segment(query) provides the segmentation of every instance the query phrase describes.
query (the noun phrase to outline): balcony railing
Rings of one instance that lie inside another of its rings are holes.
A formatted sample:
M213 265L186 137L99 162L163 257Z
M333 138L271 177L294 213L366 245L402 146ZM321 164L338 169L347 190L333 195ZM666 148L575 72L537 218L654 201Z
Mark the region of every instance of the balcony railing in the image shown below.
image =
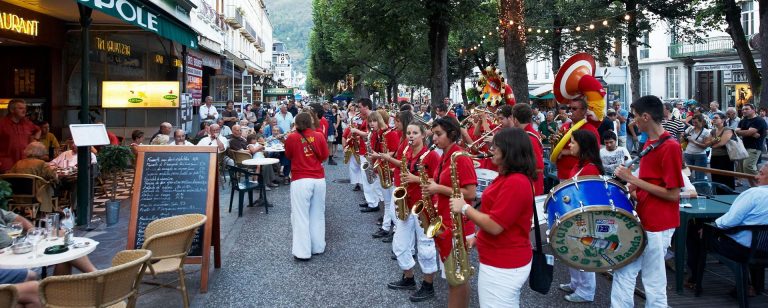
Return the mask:
M669 57L672 58L699 57L704 56L727 55L732 55L737 53L734 47L734 42L730 36L723 36L719 37L706 38L703 42L697 43L691 43L671 44L668 48ZM748 41L752 37L747 37Z
M265 48L263 39L259 36L256 41L255 44L258 51L263 52L265 51Z
M242 28L244 23L243 20L243 15L240 8L233 5L229 5L226 10L225 17L226 22L231 26L236 29Z
M257 42L257 39L258 35L257 35L255 30L249 25L251 24L246 24L244 25L246 26L241 29L240 29L242 34L251 42L253 43Z

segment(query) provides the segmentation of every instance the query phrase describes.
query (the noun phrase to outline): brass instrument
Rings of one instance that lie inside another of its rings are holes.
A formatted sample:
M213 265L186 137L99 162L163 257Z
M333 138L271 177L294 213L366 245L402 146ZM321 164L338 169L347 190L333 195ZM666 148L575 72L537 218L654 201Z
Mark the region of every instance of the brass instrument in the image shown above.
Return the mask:
M373 169L373 165L371 161L370 153L373 151L371 147L369 142L371 137L372 132L369 132L365 140L366 148L366 161L361 164L361 168L365 173L367 182L370 184L374 183L376 179L376 175L374 173Z
M477 152L486 144L485 138L489 136L493 135L503 127L499 125L487 132L482 135L476 140L467 146L468 151Z
M455 213L451 212L451 219L453 224L452 237L452 248L448 259L445 263L446 275L449 285L454 286L465 284L474 273L475 269L470 263L463 226L463 215L459 213ZM452 192L451 198L461 198L462 196L459 185L456 159L461 156L467 156L471 158L475 157L466 152L454 152L450 158L450 169Z
M394 203L396 207L396 214L399 220L407 220L409 212L408 210L407 191L407 184L405 181L401 181L401 185L394 190L393 193ZM401 165L401 172L408 172L408 169L406 153L410 147L412 143L409 139L408 144L402 154Z
M380 159L373 165L373 169L378 173L380 184L382 188L387 189L391 187L393 183L392 171L389 167L388 162ZM386 138L387 131L381 134L381 152L383 153L388 151L387 147Z
M354 158L358 165L360 165L360 158L357 152L359 151L360 143L359 137L355 134L350 133L350 135L346 141L346 145L343 150L344 154L344 164L348 164L350 159L350 158L354 156ZM351 121L352 128L356 128L356 125ZM357 112L354 117L356 117L360 114Z
M428 238L432 238L442 233L443 231L442 226L443 222L441 216L439 216L432 202L431 196L427 195L422 195L422 199L416 202L411 211L414 214L418 217L425 234ZM427 156L437 145L433 145L419 158L418 169L419 171L420 185L427 185L429 182L429 176L427 172L426 167L423 161Z
M459 123L461 128L462 127L466 127L465 126L469 120L475 117L482 115L482 113L488 114L494 117L494 122L495 120L495 113L494 113L490 111L486 108L481 108L477 107L477 108L472 109L469 111L469 115Z

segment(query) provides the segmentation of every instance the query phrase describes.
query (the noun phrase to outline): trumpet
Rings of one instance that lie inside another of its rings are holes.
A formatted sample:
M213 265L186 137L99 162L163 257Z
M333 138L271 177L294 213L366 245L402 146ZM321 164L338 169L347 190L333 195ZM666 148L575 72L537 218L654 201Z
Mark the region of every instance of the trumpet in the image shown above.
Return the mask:
M465 126L469 120L475 117L478 117L484 114L490 115L490 116L494 117L494 122L496 121L495 117L495 113L490 111L486 108L479 108L479 107L471 110L469 115L459 123L461 127L465 127Z
M481 148L486 145L486 143L485 138L489 136L493 135L503 127L499 125L495 127L491 130L485 133L472 143L468 145L467 149L473 152L478 152L480 148Z

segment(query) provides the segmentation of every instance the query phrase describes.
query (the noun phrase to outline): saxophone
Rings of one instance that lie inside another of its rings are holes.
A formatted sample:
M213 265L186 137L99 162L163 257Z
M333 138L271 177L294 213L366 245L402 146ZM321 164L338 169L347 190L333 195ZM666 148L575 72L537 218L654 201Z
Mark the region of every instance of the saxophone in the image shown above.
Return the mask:
M370 140L372 132L369 132L365 140L366 148L366 162L362 163L361 168L365 173L367 182L371 184L375 183L376 177L372 167L370 154L373 151L368 141Z
M475 269L471 266L465 240L465 235L463 229L463 216L459 213L455 213L451 212L451 219L453 224L452 237L452 248L449 256L450 260L446 260L445 265L446 275L449 285L456 286L466 283L470 277L474 274ZM461 198L462 195L460 190L457 169L457 165L456 161L458 157L463 156L474 157L466 152L454 152L450 158L450 170L452 190L453 190L451 198Z
M346 141L346 145L344 149L343 148L344 154L344 164L348 164L351 157L355 157L354 158L358 165L360 165L360 157L356 154L359 150L359 137L355 134L350 134ZM356 126L353 121L351 126L356 129Z
M422 195L422 199L416 202L411 211L419 218L420 224L425 234L428 238L432 238L442 233L443 232L442 225L443 224L442 217L438 215L432 201L431 196L427 195ZM423 161L427 156L435 147L434 143L419 159L418 168L419 171L420 185L427 185L429 182L429 176Z
M374 170L378 173L380 184L382 188L387 189L391 187L393 183L392 172L387 162L382 160L378 160L376 164L374 164ZM381 136L381 152L383 153L388 151L388 149L385 136L387 132L383 132Z
M407 198L407 184L405 181L401 181L401 185L394 190L393 193L394 203L396 207L396 214L399 219L403 221L407 219L409 214ZM408 141L408 144L402 154L401 165L401 172L407 172L408 169L406 153L413 141Z

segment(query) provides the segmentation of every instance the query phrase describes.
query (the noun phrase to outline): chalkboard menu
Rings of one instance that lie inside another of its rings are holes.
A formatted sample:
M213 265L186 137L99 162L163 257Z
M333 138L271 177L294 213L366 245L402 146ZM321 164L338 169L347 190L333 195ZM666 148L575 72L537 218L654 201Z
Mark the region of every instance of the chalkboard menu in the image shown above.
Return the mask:
M210 153L185 153L149 152L144 155L143 170L139 197L135 247L137 249L141 248L144 240L144 231L149 222L159 219L184 214L197 213L206 214L208 187L209 159ZM205 227L201 227L194 238L189 256L202 256L202 245L201 234Z

